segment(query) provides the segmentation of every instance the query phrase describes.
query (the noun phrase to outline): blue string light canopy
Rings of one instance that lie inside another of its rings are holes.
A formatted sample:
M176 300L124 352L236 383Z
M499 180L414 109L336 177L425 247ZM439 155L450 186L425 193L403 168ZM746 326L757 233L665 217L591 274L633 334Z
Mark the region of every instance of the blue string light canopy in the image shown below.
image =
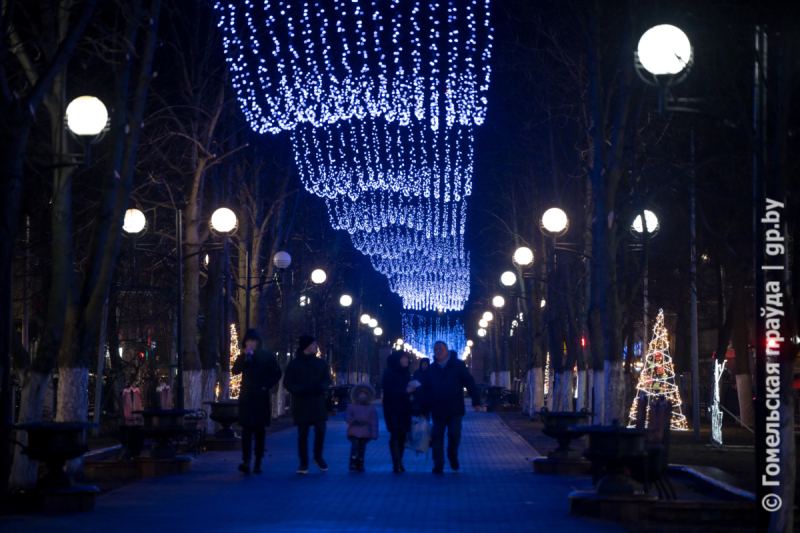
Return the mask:
M231 72L231 80L245 116L253 130L261 133L294 130L298 124L305 123L317 128L344 120L382 117L387 121L407 125L413 121L426 122L432 130L438 129L442 110L446 125L481 125L485 119L490 70L492 29L489 23L489 0L455 2L396 0L310 2L298 0L244 0L240 2L219 2L215 4L223 34L223 47Z
M419 351L424 356L432 357L433 353L433 346L438 340L446 343L449 349L461 354L467 346L467 342L464 325L457 318L451 326L450 317L432 317L411 313L404 313L402 317L402 332L404 342L409 344Z

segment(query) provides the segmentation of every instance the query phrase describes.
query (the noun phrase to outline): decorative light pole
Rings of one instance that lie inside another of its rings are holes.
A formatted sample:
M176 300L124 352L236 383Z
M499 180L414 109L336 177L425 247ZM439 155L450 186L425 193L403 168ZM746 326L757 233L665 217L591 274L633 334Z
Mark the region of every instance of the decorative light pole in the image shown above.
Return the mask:
M84 149L84 159L83 164L88 167L91 163L91 156L90 147L100 142L109 130L109 117L107 109L101 100L93 96L82 96L75 99L66 107L66 121L67 127L74 137Z
M648 210L644 210L645 223L642 222L642 216L638 215L632 224L630 229L633 235L645 243L649 243L649 239L655 236L660 228L659 220L653 212ZM648 293L648 257L643 247L643 252L644 272L642 289L643 295L643 332L641 353L643 354L648 342L647 333L649 327L648 308L649 310ZM695 298L694 291L691 297Z

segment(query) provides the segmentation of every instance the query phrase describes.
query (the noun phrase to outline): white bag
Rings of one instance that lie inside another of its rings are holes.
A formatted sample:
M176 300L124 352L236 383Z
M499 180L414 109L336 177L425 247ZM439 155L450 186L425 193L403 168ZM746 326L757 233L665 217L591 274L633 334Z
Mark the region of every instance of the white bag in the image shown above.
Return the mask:
M412 422L411 432L408 436L405 445L406 448L420 453L427 453L430 446L431 434L431 426L428 420L424 417L418 415Z

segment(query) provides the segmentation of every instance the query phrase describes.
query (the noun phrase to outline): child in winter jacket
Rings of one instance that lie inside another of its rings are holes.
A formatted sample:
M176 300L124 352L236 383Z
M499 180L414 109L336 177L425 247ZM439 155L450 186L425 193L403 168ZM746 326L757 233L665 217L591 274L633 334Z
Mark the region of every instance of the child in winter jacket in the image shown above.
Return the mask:
M344 418L348 425L347 438L352 442L349 470L354 471L364 472L364 458L366 445L369 440L378 440L378 418L377 411L371 404L375 396L375 389L368 382L362 382L355 385L351 393L352 402L345 411Z

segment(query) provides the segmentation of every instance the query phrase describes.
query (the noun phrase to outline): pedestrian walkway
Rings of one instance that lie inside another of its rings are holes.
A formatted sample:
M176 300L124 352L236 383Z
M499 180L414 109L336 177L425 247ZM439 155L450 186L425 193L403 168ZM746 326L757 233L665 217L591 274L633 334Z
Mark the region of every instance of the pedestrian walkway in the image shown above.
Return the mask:
M20 516L0 518L0 532L27 532L80 533L205 532L246 533L259 531L303 533L332 532L445 532L622 531L614 524L568 517L568 492L587 483L587 478L533 475L531 459L539 454L492 413L475 413L469 409L463 424L460 471L454 472L447 467L444 475L431 475L432 458L406 453L404 474L392 474L387 433L382 421L380 439L367 445L366 473L348 472L349 443L345 437L346 425L340 416L330 417L324 454L331 470L323 474L312 463L308 476L297 476L296 430L290 429L267 437L267 451L263 474L244 476L235 469L241 457L234 452L208 452L195 462L187 475L142 480L98 497L94 513L56 517Z

